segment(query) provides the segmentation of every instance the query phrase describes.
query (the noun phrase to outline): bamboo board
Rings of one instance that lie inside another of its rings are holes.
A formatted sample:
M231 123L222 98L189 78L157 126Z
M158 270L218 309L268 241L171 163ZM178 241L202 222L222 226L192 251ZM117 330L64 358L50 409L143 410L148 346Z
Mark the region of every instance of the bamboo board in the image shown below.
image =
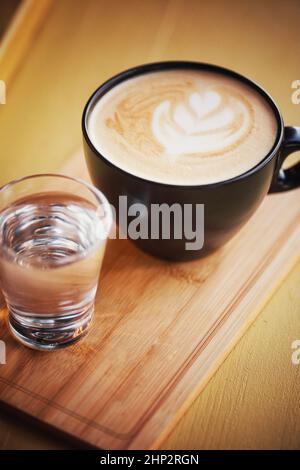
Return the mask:
M7 333L5 322L6 312L3 308L0 312L1 339L5 339L7 347L7 364L0 368L0 401L5 406L12 407L45 424L97 447L116 448L157 447L182 415L236 342L270 297L273 292L299 257L299 192L268 197L256 215L230 245L213 257L201 262L171 265L150 258L138 251L127 241L114 241L109 245L101 281L101 290L98 297L95 327L87 339L72 348L51 355L29 351L16 343ZM1 78L9 85L14 82L45 25L45 21L55 2L51 0L26 0L0 47ZM179 2L170 2L162 19L155 43L149 55L145 56L147 41L138 40L132 34L133 42L144 45L134 58L134 63L169 58L170 51L167 47L177 16L186 22L185 37L190 32L203 30L199 25L200 15L187 18L188 9L182 14ZM211 52L200 50L198 57L200 39L189 41L197 44L195 55L185 57L223 63L223 53L232 50L229 35L221 56L214 56L214 37L204 43L213 43ZM243 67L245 74L253 72L253 61L249 60L249 52L254 51L252 35L246 63L238 61L236 55L226 57L232 67ZM83 157L79 154L73 157L63 172L83 176ZM118 70L105 66L110 74L132 65L128 60L123 64L123 49L113 52L117 57ZM103 53L99 54L99 41L94 37L87 50L82 49L79 61L85 56L93 57L91 44L96 44L97 55L103 63ZM297 108L285 104L285 114L291 123L297 122ZM110 25L99 4L99 17L103 18L102 29L97 26L102 38L104 24ZM287 65L285 78L287 82L294 74L291 60ZM260 81L268 81L269 72L260 67ZM61 36L54 30L51 45L58 50L56 38ZM291 383L291 374L281 378L281 383ZM209 24L201 9L202 26ZM127 37L126 50L133 50L132 44ZM77 33L81 44L85 36L81 30ZM90 5L89 18L97 18L93 10ZM182 54L177 46L170 56ZM287 384L280 394L286 399ZM95 31L88 22L88 30L95 35ZM120 10L120 20L124 22L124 12ZM79 21L86 16L77 11ZM234 391L229 384L224 383L228 391ZM148 31L152 40L153 32L150 27Z
M7 365L0 368L0 392L1 402L28 414L40 421L95 447L111 449L155 448L171 429L249 325L300 255L300 212L298 191L268 196L257 212L237 236L219 252L203 260L186 263L170 263L154 259L138 250L127 240L111 240L108 245L97 297L94 325L89 334L83 341L65 350L49 353L32 351L18 344L9 334L5 325L6 310L2 308L1 331L7 347ZM62 170L65 174L87 175L82 154L78 154Z

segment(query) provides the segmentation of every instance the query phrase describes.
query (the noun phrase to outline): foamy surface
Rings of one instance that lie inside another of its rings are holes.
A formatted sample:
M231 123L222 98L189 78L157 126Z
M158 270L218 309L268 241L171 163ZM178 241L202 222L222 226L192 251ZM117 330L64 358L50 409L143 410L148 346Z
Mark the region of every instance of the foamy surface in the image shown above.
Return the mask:
M135 175L158 182L187 185L204 184L225 180L243 173L257 164L267 155L274 143L277 130L277 124L272 109L262 96L249 86L237 80L213 72L185 70L148 73L125 81L115 87L103 96L95 106L89 118L88 129L89 135L94 145L106 158L119 167Z

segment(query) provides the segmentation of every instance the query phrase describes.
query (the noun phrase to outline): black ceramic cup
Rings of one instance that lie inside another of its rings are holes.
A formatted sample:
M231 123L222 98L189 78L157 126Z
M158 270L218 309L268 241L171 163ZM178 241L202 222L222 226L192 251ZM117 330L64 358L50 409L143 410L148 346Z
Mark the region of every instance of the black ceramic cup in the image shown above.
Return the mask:
M285 127L279 110L272 98L254 82L230 70L218 66L195 62L173 61L142 65L123 72L108 80L95 91L88 101L83 112L82 125L85 156L87 164L93 183L103 191L112 205L119 211L119 195L127 196L128 204L140 202L149 209L147 217L150 217L150 204L191 204L193 208L198 204L204 204L204 244L200 250L186 250L186 238L175 239L172 226L170 239L164 239L162 232L157 239L138 239L133 241L143 250L155 256L171 260L185 260L199 258L216 250L227 242L248 220L268 193L286 191L300 186L300 162L291 168L283 170L282 165L287 156L293 152L300 150L300 127ZM208 70L237 79L249 85L259 92L270 105L278 124L278 129L274 144L268 154L255 166L239 176L212 184L188 186L161 183L141 178L119 168L111 162L94 147L88 133L88 117L97 101L110 89L127 79L150 72L176 69Z

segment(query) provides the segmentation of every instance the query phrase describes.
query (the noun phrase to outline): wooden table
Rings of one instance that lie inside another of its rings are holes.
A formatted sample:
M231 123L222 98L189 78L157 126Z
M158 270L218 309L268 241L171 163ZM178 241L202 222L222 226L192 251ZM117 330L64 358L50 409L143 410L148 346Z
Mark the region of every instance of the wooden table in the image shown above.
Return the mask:
M276 2L252 1L149 0L108 1L52 0L28 1L15 33L15 39L5 46L10 48L9 60L3 60L3 47L0 51L0 78L7 81L7 104L0 107L0 159L1 163L0 184L27 173L54 171L81 145L80 117L84 102L97 85L116 72L142 62L176 58L211 62L232 68L251 77L267 88L281 107L286 122L300 125L300 105L293 105L291 99L291 82L300 78L298 60L300 5L297 1ZM300 337L300 265L297 265L248 331L165 442L163 448L300 448L300 367L291 363L291 343ZM0 418L0 448L67 448L71 444L1 411ZM29 27L21 28L25 15L30 17Z

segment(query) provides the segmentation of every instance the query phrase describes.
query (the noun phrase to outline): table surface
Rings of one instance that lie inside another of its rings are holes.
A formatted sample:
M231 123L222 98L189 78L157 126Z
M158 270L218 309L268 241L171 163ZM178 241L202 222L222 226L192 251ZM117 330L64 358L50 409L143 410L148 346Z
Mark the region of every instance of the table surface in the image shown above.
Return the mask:
M236 70L254 79L269 91L281 108L286 123L300 124L300 105L293 105L291 99L291 82L300 78L298 55L300 4L297 0L281 1L258 1L143 0L92 0L63 0L54 2L43 25L36 31L34 41L10 82L7 91L7 104L0 108L1 158L0 184L24 174L57 170L81 144L80 117L83 106L90 93L109 76L133 65L156 60L177 59L195 60L219 64ZM298 263L257 319L227 358L206 387L164 443L164 449L237 448L300 448L300 402L299 398L300 366L293 365L291 359L293 341L300 338L300 264ZM1 410L0 417L0 448L71 448L73 444Z

